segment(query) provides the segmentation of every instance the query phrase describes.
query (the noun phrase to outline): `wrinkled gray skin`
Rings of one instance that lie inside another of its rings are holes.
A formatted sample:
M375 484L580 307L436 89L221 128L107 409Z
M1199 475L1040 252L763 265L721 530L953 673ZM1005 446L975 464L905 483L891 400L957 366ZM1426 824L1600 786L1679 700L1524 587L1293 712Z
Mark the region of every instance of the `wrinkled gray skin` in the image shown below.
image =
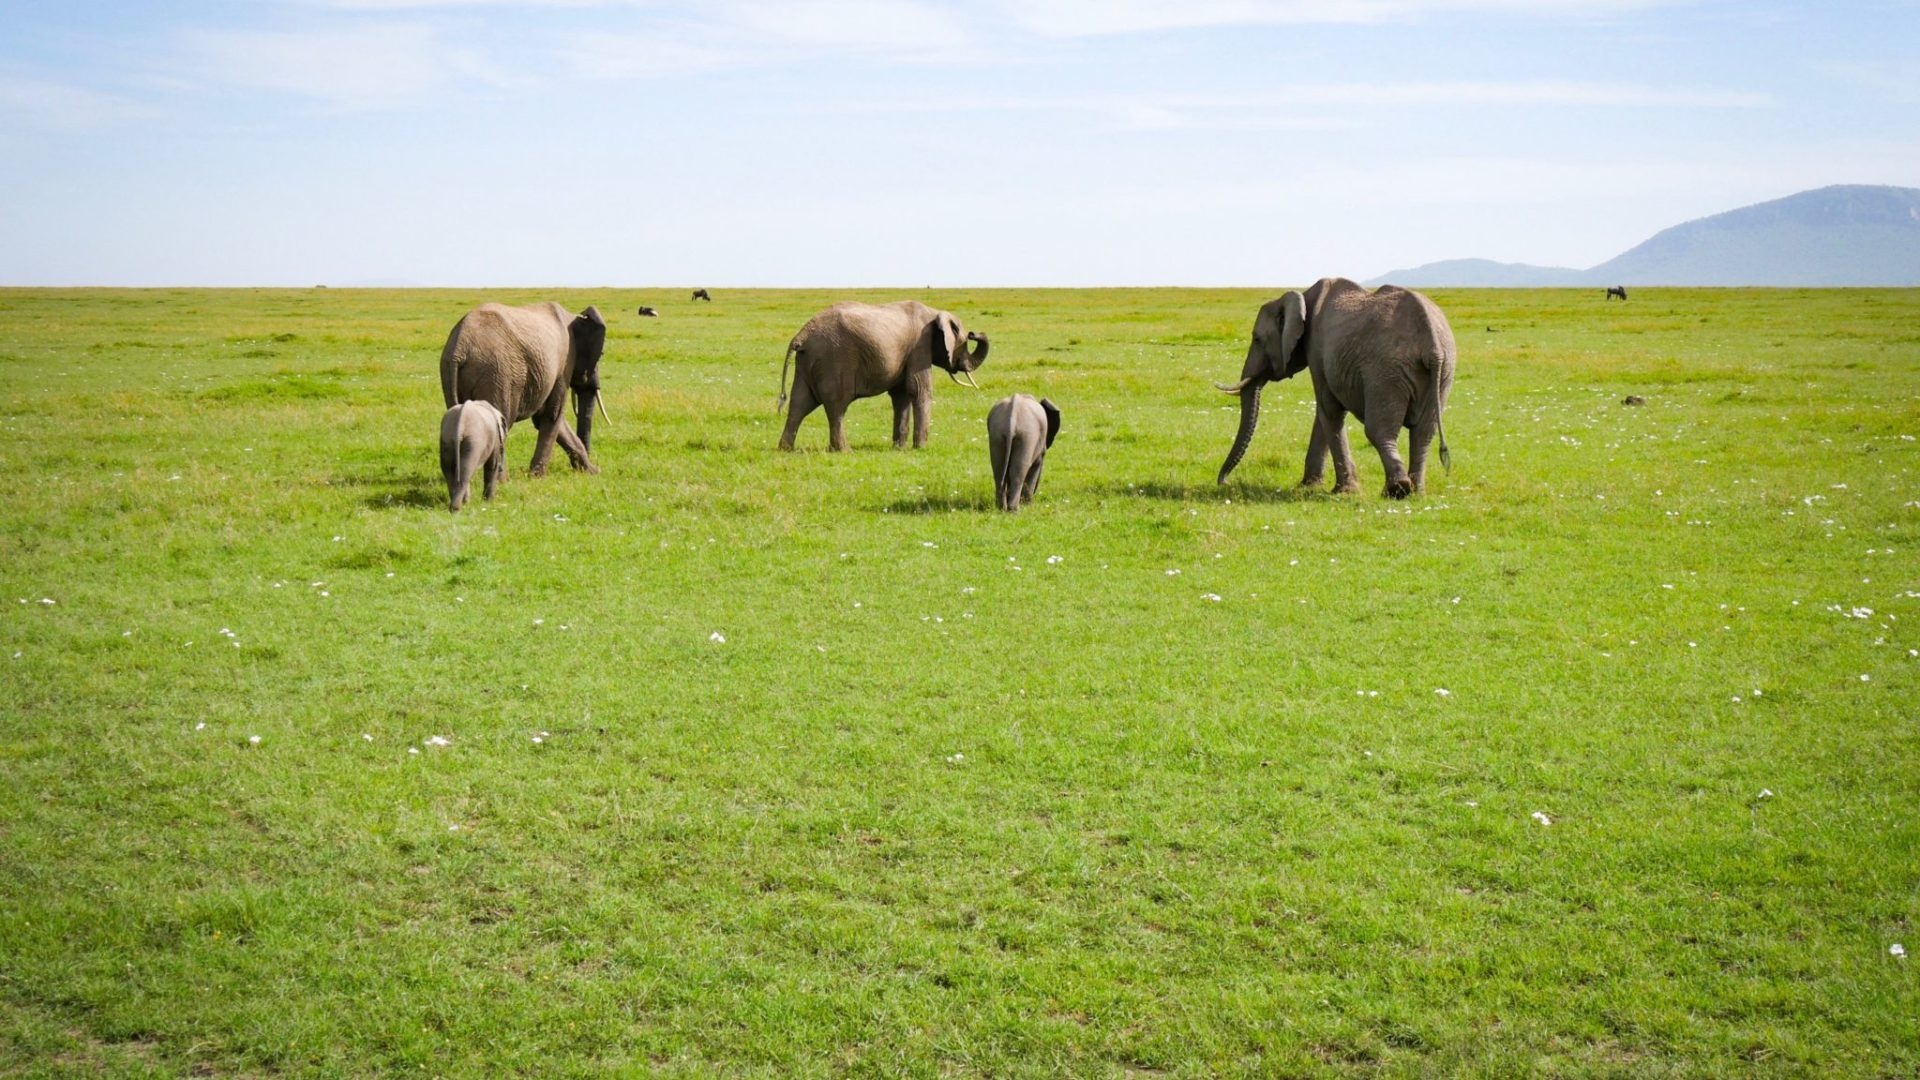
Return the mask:
M1015 512L1031 501L1038 487L1047 450L1051 447L1060 427L1060 412L1049 400L1018 394L1000 400L991 408L987 420L990 454L994 479L996 504L1002 511Z
M793 338L787 350L795 368L790 405L779 448L792 451L798 426L815 408L825 406L830 428L830 450L844 452L848 447L842 423L847 406L854 400L888 393L894 409L893 447L905 447L909 413L913 422L913 447L923 448L928 437L932 396L932 369L938 367L953 376L968 375L986 361L990 345L985 335L968 334L955 316L912 300L883 305L839 303L815 315ZM786 371L788 358L783 358L779 406L788 404ZM965 343L978 343L970 353Z
M1239 383L1219 388L1241 397L1241 423L1217 480L1222 484L1243 457L1257 425L1261 390L1267 382L1309 370L1316 402L1316 416L1301 486L1320 487L1329 450L1334 461L1337 492L1352 493L1360 490L1343 425L1348 412L1361 421L1368 439L1379 453L1386 475L1385 495L1400 499L1423 489L1428 447L1438 434L1443 466L1450 460L1440 421L1454 375L1457 348L1443 312L1422 294L1387 285L1372 293L1345 278L1325 278L1302 293L1291 291L1260 308ZM1396 440L1402 427L1410 429L1410 468L1400 457Z
M543 476L557 440L576 470L598 473L589 455L593 408L600 397L598 368L606 338L606 323L594 306L575 317L557 303L547 302L523 307L486 303L465 314L452 330L442 351L440 372L444 403L448 406L471 400L485 400L500 411L508 428L524 419L532 419L538 433L529 473ZM577 434L564 425L564 410L570 390L576 397Z
M484 400L474 400L451 406L443 416L440 429L440 465L448 488L450 512L457 512L470 498L472 478L476 470L483 470L483 498L490 501L505 475L504 445L507 425L504 418L494 406Z

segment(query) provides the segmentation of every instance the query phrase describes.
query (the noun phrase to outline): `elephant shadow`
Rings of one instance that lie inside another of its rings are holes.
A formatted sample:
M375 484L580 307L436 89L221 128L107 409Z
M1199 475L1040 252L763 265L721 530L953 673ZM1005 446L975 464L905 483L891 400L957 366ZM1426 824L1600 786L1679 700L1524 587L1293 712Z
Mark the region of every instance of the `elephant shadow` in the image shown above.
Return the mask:
M1114 483L1106 486L1102 494L1123 497L1142 497L1173 502L1218 503L1235 502L1253 504L1291 504L1329 500L1334 497L1328 490L1293 487L1266 487L1253 485L1156 481L1138 483Z
M891 514L928 515L945 513L988 512L996 509L991 498L984 494L967 496L935 495L898 499L884 505L881 511Z
M353 473L333 477L327 482L336 487L362 490L361 504L371 509L412 508L438 508L444 510L448 499L445 486L437 476L410 475L397 469L383 471L379 474Z

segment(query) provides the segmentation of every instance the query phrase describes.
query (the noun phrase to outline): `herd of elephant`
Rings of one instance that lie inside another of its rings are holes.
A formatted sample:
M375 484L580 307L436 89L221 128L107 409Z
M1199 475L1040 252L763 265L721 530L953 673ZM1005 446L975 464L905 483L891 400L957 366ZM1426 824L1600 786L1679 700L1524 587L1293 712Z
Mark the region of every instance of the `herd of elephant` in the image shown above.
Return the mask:
M1386 496L1404 498L1423 489L1428 450L1437 437L1443 466L1450 464L1441 418L1454 376L1457 347L1445 316L1429 298L1391 285L1371 292L1345 278L1327 278L1263 304L1256 316L1240 380L1218 388L1241 399L1241 423L1217 478L1222 484L1243 458L1258 423L1261 391L1268 382L1309 371L1316 407L1301 485L1321 487L1330 456L1339 493L1360 491L1344 423L1351 412L1383 461ZM448 337L439 362L445 412L440 433L441 464L453 512L467 501L475 471L483 474L483 497L490 499L505 474L504 443L510 427L531 418L538 434L529 472L543 475L557 442L577 470L596 473L589 451L594 411L606 416L598 369L606 339L606 321L594 306L575 316L555 302L521 307L485 304L463 315ZM788 409L779 449L791 450L801 422L818 407L826 410L831 450L847 450L843 415L853 400L887 394L894 409L893 445L905 447L911 417L913 447L925 446L929 433L934 367L968 383L990 353L987 335L967 332L955 315L912 300L883 305L837 303L811 318L791 340L783 357L778 404ZM1019 393L995 403L988 415L988 433L997 507L1012 512L1034 498L1045 457L1060 429L1060 413L1052 402ZM1401 458L1397 438L1403 427L1411 432L1408 461ZM569 394L574 398L576 429L567 429L563 415Z

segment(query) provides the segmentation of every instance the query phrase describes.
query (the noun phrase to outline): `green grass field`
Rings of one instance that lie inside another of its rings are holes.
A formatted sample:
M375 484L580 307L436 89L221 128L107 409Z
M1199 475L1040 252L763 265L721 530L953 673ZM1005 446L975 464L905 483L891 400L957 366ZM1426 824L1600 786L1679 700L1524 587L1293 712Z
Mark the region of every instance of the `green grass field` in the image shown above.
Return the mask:
M1446 426L1455 464L1407 504L1380 499L1380 464L1350 425L1366 496L1296 492L1309 423L1305 379L1272 387L1254 448L1226 488L1213 484L1238 412L1209 382L1236 377L1261 291L718 292L709 306L669 291L0 291L0 1073L12 1075L1292 1075L1297 1074L1914 1075L1920 1047L1920 946L1920 291L1636 291L1626 305L1587 291L1437 291L1462 352ZM599 475L525 476L532 428L515 427L503 494L450 516L437 469L437 352L450 325L475 302L547 299L610 314ZM780 455L774 386L787 337L829 301L912 296L949 308L994 340L978 393L940 381L928 450L891 451L885 398L852 407L852 454L827 455L823 413ZM1050 395L1065 415L1037 502L1017 517L991 512L984 414L1011 391Z

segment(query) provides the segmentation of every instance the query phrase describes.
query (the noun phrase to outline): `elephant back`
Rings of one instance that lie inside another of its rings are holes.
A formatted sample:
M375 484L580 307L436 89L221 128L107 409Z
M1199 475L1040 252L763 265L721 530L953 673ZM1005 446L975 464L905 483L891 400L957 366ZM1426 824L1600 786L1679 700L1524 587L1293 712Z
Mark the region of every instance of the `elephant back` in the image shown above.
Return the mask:
M464 315L451 331L441 356L442 393L448 405L471 400L485 400L499 410L509 425L532 416L547 402L565 373L568 356L567 312L555 302L513 308L495 303L482 304Z

